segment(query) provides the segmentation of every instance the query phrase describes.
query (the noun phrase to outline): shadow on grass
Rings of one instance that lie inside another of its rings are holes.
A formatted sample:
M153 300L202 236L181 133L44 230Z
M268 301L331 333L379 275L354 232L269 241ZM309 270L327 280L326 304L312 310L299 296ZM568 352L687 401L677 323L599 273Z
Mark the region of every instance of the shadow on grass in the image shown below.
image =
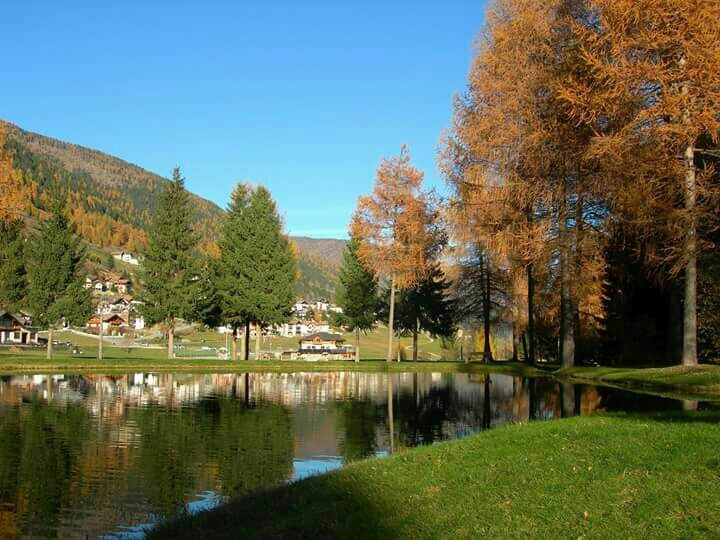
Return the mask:
M213 510L189 517L182 517L153 529L147 538L291 538L397 538L397 530L387 521L388 511L379 500L371 500L366 493L368 486L363 489L345 476L331 474L306 479L300 483L275 488L238 498Z
M556 532L575 519L564 510L564 504L573 505L578 498L594 501L595 508L610 508L602 489L609 481L617 492L646 489L645 462L669 472L653 488L666 495L673 512L677 503L671 483L682 480L715 453L720 422L720 411L659 413L618 413L545 422L533 422L528 426L508 426L459 441L403 452L390 459L360 462L336 472L242 497L212 511L171 521L150 532L149 538L389 538L414 536L453 536L454 528L472 527L466 531L493 530L517 516L528 520L539 534L546 526L545 504L504 515L490 500L505 501L507 491L518 489L517 498L534 493L533 505L547 497L557 497L567 502L558 505ZM618 523L616 533L633 520L627 510L617 509L608 514ZM592 463L586 478L576 477L575 465ZM535 471L553 464L554 476L538 476ZM681 445L688 448L668 458L666 446L676 452ZM667 513L662 509L655 512L649 522ZM703 480L713 484L716 480L714 475ZM699 486L692 494L701 498ZM715 460L706 467L718 468ZM440 496L444 487L452 490ZM570 497L568 489L578 490ZM606 498L614 500L613 491ZM661 445L653 441L665 439ZM649 501L655 492L648 492Z

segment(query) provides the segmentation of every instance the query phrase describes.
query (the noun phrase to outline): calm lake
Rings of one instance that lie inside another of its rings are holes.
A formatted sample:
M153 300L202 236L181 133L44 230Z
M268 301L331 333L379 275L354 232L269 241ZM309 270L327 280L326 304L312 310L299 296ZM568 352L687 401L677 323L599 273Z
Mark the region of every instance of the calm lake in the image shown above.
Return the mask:
M511 422L556 418L566 414L591 414L598 411L683 409L683 402L596 387L561 385L551 379L527 379L505 375L426 373L307 373L202 374L166 374L15 376L0 377L0 537L142 537L143 527L183 511L194 511L217 504L227 497L337 468L350 461L384 455L399 449L455 438Z

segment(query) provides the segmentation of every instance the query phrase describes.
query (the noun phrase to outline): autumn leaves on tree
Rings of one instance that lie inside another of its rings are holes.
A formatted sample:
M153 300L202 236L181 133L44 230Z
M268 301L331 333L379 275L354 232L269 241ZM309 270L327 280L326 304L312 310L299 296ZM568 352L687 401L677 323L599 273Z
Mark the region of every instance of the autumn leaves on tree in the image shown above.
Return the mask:
M360 258L377 276L385 279L389 284L388 338L387 361L392 361L396 289L407 290L416 287L432 272L434 262L444 242L444 235L439 223L437 208L433 193L427 193L422 190L423 173L411 164L408 150L403 146L400 156L383 160L378 169L372 195L360 197L351 225L351 235L360 241L358 252Z
M456 102L454 126L445 138L440 164L454 193L450 215L457 242L482 242L500 265L519 275L524 268L526 318L517 325L530 339L530 351L534 351L534 318L558 328L559 354L563 366L574 365L577 336L595 331L602 320L605 243L618 227L632 231L644 260L672 272L682 272L685 284L683 364L696 364L696 255L702 247L702 233L717 227L718 185L714 170L696 148L718 143L720 36L717 23L720 5L701 1L531 0L498 0L490 10L470 75L468 92Z

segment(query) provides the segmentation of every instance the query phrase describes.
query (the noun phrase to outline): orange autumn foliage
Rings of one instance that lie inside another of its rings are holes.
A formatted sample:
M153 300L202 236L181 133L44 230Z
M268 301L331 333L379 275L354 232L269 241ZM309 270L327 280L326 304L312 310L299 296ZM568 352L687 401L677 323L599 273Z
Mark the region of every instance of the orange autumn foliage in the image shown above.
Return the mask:
M27 204L20 176L15 170L13 166L13 156L11 151L6 148L8 130L6 124L0 121L0 220L5 221L10 221L20 218Z
M360 239L359 256L376 275L393 276L396 284L400 289L410 288L424 279L441 244L441 233L438 225L433 193L422 192L423 173L411 164L407 150L404 146L400 156L383 160L378 169L372 194L360 197L351 224L351 235Z

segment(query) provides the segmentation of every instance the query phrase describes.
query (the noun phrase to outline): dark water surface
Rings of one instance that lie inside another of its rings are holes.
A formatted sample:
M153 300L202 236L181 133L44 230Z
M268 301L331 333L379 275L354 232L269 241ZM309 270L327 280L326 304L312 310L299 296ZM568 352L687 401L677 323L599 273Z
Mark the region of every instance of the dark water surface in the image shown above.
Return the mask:
M396 449L456 438L505 423L608 411L683 409L683 402L589 386L561 385L551 379L527 379L505 375L418 373L336 373L174 374L74 375L0 377L0 537L53 537L142 536L143 527L178 513L210 507L230 496L337 468L350 461L386 454Z

